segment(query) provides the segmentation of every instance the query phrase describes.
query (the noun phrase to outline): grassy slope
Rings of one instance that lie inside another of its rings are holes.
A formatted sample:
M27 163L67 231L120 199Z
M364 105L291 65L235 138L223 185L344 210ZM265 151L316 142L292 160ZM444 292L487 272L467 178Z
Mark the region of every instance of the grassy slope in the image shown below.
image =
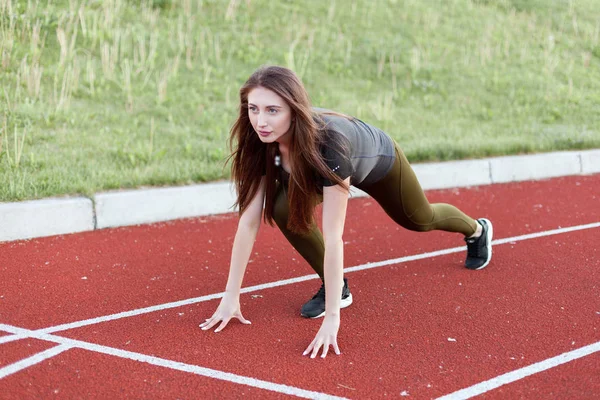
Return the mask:
M1 99L0 202L76 193L89 195L100 190L147 185L170 185L226 178L227 133L236 113L237 89L257 66L269 63L289 66L302 76L315 105L349 113L380 127L396 138L412 161L443 160L529 152L600 147L600 17L592 0L349 0L323 1L206 0L202 1L44 0L42 4L0 0L2 39Z

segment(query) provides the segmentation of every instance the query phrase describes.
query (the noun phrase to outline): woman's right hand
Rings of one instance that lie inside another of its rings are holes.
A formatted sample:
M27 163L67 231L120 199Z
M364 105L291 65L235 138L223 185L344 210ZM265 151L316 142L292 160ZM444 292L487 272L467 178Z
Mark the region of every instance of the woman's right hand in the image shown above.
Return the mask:
M203 330L209 330L221 321L219 326L215 329L215 333L219 332L224 329L232 318L237 318L242 324L251 324L251 321L245 319L241 313L239 300L239 296L231 295L226 293L222 299L215 313L203 323L198 326Z

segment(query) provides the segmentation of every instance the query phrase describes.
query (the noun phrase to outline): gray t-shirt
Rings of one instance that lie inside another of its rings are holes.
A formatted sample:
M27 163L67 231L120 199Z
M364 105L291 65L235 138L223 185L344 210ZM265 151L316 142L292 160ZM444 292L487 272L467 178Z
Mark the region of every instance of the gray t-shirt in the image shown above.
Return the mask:
M333 145L331 140L327 141L321 150L327 165L342 179L351 178L351 184L359 188L368 186L385 177L392 167L395 160L395 146L393 140L383 131L356 118L350 120L342 116L320 114L326 125L327 137L334 135L342 135L346 140L347 145L345 150ZM333 186L335 183L323 177L323 186ZM321 113L329 110L314 108L317 112Z

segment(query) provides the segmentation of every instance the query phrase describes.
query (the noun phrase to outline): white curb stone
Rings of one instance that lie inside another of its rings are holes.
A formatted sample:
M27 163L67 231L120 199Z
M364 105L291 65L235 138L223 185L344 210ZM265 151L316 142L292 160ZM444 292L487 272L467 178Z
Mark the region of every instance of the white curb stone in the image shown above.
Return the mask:
M464 161L454 161L435 163L411 164L411 165L423 190L442 189L457 187L464 187L491 184L491 179L490 164L488 160L466 160ZM366 193L354 187L350 188L351 197L363 197L368 196Z
M589 174L600 173L600 150L592 150L588 151L581 151L582 174Z
M231 212L236 211L231 208L236 199L233 188L229 181L182 187L163 188L101 193L95 195L97 229L148 223L205 215Z
M49 199L10 203L0 203L0 241L7 241L87 231L94 229L93 203L89 198L68 198L66 199Z
M231 183L227 181L188 186L99 193L94 196L96 221L94 225L94 210L92 200L84 198L50 199L13 203L0 203L0 241L7 241L78 232L96 229L148 223L236 211L230 208L235 201L235 194ZM543 179L562 176L600 173L600 149L550 153L437 163L413 164L413 168L424 190L492 184L496 183ZM367 194L355 188L351 188L351 197L363 197Z
M580 152L558 152L556 153L501 157L490 159L492 183L500 183L551 178L568 175L576 175L581 173L581 165Z
M453 161L438 163L432 163L416 164L412 165L414 171L421 185L424 190L483 185L491 184L490 162L486 160L466 160L464 161Z
M368 194L361 190L355 187L351 186L350 189L349 199L355 198L362 197L367 197L368 195Z

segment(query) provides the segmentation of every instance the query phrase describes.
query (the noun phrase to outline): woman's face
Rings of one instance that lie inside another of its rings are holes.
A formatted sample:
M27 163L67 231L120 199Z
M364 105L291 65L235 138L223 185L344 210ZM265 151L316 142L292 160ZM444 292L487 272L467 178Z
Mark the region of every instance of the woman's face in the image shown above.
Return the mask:
M287 134L289 132L292 118L292 113L291 109L284 99L274 92L263 87L258 87L251 90L248 95L248 114L253 127L262 142L267 143L280 142L287 142L288 139Z

